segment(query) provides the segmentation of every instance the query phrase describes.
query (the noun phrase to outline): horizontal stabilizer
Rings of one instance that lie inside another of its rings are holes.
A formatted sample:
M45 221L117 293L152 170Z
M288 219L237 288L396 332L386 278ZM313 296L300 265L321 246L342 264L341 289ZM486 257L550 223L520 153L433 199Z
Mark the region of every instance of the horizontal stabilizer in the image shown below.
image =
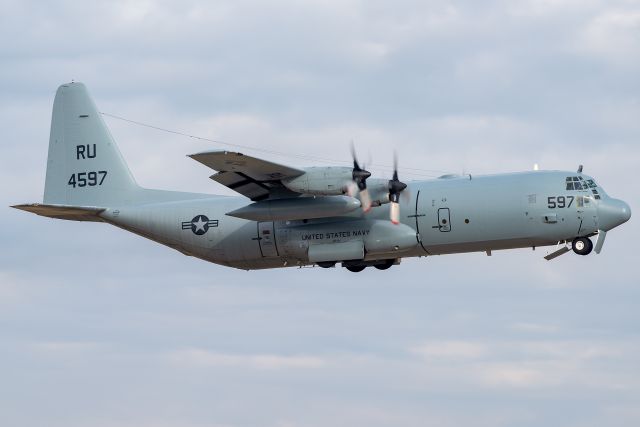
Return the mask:
M105 210L104 208L92 207L85 207L61 205L41 204L33 203L35 204L29 204L15 205L11 207L51 218L78 221L84 221L103 222L99 215L99 214Z

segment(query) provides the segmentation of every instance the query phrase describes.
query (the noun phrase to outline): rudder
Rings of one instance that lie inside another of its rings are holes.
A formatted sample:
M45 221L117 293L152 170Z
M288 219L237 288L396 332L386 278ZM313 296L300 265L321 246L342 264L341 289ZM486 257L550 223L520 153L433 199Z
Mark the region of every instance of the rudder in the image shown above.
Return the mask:
M77 206L95 206L104 207L130 204L140 187L136 183L94 102L91 98L84 84L75 82L61 85L57 90L53 106L44 197L44 203Z

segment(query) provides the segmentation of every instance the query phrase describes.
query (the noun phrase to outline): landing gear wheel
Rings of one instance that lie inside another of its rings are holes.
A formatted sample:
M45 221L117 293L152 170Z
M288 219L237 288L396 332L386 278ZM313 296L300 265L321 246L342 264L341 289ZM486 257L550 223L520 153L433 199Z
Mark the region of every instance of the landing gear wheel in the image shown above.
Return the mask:
M374 266L376 269L381 270L386 270L390 268L394 263L394 260L385 260L385 262L384 263L376 264Z
M366 267L364 266L346 266L347 269L352 272L359 272L363 271Z
M591 252L593 248L593 244L590 239L586 237L578 238L573 240L572 244L572 248L575 253L579 255L587 255Z
M318 262L317 265L322 268L330 268L334 267L336 263L334 262Z

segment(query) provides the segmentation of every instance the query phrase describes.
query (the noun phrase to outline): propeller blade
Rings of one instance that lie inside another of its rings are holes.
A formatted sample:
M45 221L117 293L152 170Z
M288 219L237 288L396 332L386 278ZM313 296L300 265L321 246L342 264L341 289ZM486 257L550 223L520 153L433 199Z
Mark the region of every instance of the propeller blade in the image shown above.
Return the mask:
M371 201L368 192L367 188L366 181L372 174L364 168L364 164L361 168L357 160L355 149L353 142L351 144L351 153L353 158L353 162L352 179L360 193L360 200L364 211L366 212L370 209L371 205Z
M395 150L394 149L393 156L393 162L394 168L393 166L394 172L394 179L397 179L398 161L397 151Z
M390 218L393 224L399 224L400 214L399 200L401 193L406 189L407 185L399 180L397 167L398 161L397 154L394 150L394 166L393 177L388 183L389 192L388 196L391 204L390 209Z
M399 203L391 201L390 206L390 219L393 224L399 224L400 220L400 207Z
M355 146L353 140L351 140L350 145L350 149L352 158L354 161L354 165L357 164L356 157L356 153Z
M594 249L597 254L600 254L603 245L606 237L606 231L602 230L598 230L597 241L596 239L595 249Z
M345 188L344 191L348 196L352 197L356 197L358 193L358 188L356 183L352 181L349 181L349 182L345 184Z
M371 199L367 188L364 188L364 189L360 191L360 199L363 210L366 214L371 208Z
M408 190L406 189L402 191L400 195L403 202L408 204L411 200L411 192Z

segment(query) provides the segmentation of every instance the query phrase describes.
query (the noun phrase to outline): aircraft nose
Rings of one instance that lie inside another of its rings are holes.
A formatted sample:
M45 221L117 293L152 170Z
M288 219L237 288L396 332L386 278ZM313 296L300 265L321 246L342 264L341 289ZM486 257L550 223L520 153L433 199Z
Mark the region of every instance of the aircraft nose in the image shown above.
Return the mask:
M627 203L618 199L607 198L602 200L601 201L598 206L598 214L599 228L606 231L610 230L628 221L631 216L631 209Z

